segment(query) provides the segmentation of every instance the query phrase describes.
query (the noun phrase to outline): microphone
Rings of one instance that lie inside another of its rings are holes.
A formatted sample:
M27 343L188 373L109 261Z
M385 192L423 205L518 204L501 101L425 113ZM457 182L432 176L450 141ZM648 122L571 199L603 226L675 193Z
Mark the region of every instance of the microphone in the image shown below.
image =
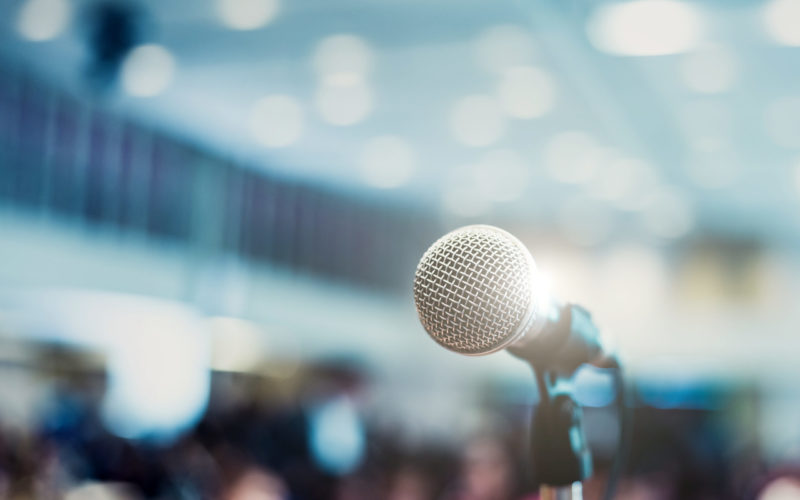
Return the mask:
M583 363L609 368L618 366L614 358L606 355L599 333L586 309L572 304L560 304L547 294L541 285L534 260L527 248L510 233L490 225L470 225L455 230L438 239L423 255L416 270L413 288L414 299L419 318L425 330L440 345L459 354L474 356L489 354L503 349L539 368L570 374Z

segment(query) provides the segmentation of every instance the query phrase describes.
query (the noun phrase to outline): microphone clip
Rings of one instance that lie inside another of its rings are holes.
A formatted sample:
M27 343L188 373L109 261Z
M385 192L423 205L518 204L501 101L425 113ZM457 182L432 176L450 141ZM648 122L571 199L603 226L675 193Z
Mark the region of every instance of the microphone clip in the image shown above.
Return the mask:
M572 397L570 386L563 377L551 372L535 369L540 395L540 400L533 414L531 448L531 460L538 484L553 487L565 487L584 480L591 476L593 472L592 458L583 426L583 409Z
M520 342L506 348L509 352L515 356L527 361L536 369L552 371L568 376L574 373L581 364L594 362L602 357L603 348L599 331L593 321L590 313L583 307L573 304L566 304L556 308L552 311L558 316L548 321L542 331L529 340Z

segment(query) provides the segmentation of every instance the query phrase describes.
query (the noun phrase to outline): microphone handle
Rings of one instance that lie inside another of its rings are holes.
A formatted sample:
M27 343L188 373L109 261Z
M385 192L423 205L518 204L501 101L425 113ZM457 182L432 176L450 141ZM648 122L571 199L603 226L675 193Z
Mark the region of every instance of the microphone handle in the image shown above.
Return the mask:
M601 366L606 362L601 337L590 313L584 308L575 304L565 304L553 310L555 318L549 318L542 330L529 339L524 338L507 348L510 353L531 363L535 368L556 371L566 374L571 374L582 364L591 363Z

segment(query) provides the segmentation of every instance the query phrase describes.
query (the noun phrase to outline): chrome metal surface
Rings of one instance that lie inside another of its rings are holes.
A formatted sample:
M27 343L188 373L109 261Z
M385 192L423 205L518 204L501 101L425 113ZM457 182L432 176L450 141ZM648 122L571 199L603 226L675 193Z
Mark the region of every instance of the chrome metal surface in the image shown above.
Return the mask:
M421 323L434 340L443 346L458 353L469 355L487 354L503 348L525 334L542 315L537 313L538 301L534 300L533 280L535 265L530 253L520 241L510 234L496 227L481 225L473 225L458 229L437 240L424 254L417 268L414 283L414 299Z

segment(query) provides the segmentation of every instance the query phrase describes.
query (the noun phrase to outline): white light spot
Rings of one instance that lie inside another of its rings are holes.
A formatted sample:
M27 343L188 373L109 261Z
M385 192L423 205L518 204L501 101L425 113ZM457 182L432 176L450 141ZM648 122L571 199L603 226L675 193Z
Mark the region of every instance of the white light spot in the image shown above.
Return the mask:
M647 230L657 237L670 239L683 237L690 232L694 224L694 218L691 206L686 197L676 190L669 188L661 188L647 198L647 202L641 215L643 223Z
M791 46L800 46L800 30L797 29L800 24L800 0L773 0L764 6L764 15L763 19L767 33L774 41L781 44Z
M731 143L733 132L732 126L736 121L729 106L724 105L720 101L703 99L690 102L683 107L679 115L682 130L685 140L697 151L719 151Z
M506 124L503 114L496 100L489 96L481 95L472 95L463 98L457 102L451 114L450 125L453 136L461 144L472 147L488 146L498 141L505 132Z
M313 409L309 419L309 443L312 455L318 464L326 471L338 475L349 473L361 463L365 452L366 442L364 427L353 403L347 397L340 397L324 403Z
M209 336L196 315L152 302L141 304L148 307L132 307L129 315L121 320L128 322L134 317L137 321L118 324L110 343L108 357L108 389L103 402L102 416L110 431L127 438L161 437L170 438L190 427L201 415L207 401L209 389Z
M771 102L767 109L765 117L765 123L767 132L772 140L778 145L787 148L795 149L800 148L800 97L782 97Z
M621 319L635 323L652 315L654 310L663 310L666 292L670 282L668 268L662 255L649 247L636 244L615 247L602 259L598 270L600 275L596 278L599 282L608 284L600 297L603 303L600 307L607 311L617 311Z
M607 238L612 227L613 221L612 215L608 209L599 203L583 197L573 197L565 202L560 208L558 215L558 223L562 232L569 240L578 245L589 246L597 245Z
M497 90L498 99L503 109L509 116L524 119L528 119L540 117L546 114L554 107L556 96L556 85L550 73L542 69L528 66L518 66L510 69L504 73Z
M317 108L323 120L331 124L339 126L349 126L363 121L371 112L373 108L373 94L371 89L363 80L357 80L352 84L332 84L328 81L324 81L317 90L315 100Z
M599 148L594 138L585 132L577 131L567 131L555 135L548 143L545 148L545 164L551 176L558 181L568 183L578 183L587 181L593 176L597 168Z
M792 477L781 477L770 482L762 491L758 496L758 500L795 500L800 498L800 481Z
M710 45L686 56L683 62L682 71L684 80L688 88L698 93L721 93L730 89L737 77L738 71L738 61L734 53L726 47L719 45Z
M212 336L212 368L216 370L236 372L251 372L255 370L264 358L265 345L263 332L256 324L242 319L230 317L216 317L210 319L210 324Z
M529 180L529 172L522 157L513 150L501 149L488 152L473 168L476 184L486 197L493 201L500 202L509 202L520 198L527 188Z
M321 81L323 85L336 86L351 86L363 84L364 80L364 76L358 73L352 72L341 72L337 73L332 73L322 76Z
M475 43L475 56L480 66L492 73L501 73L512 67L527 65L532 62L535 52L535 43L530 32L517 25L496 25L485 30L478 38Z
M241 30L251 30L263 27L272 21L277 15L279 8L279 0L217 0L217 10L221 20L224 25L232 29Z
M794 175L794 181L797 192L800 193L800 161L798 161L795 168Z
M594 197L612 202L618 208L625 210L638 210L643 207L645 200L644 193L656 183L656 175L651 165L641 159L630 157L619 157L606 166L603 171L588 188Z
M101 482L84 482L79 485L70 488L64 495L64 500L110 500L128 498L132 495L130 489L125 483Z
M58 36L64 31L70 20L72 12L71 4L66 0L27 0L21 5L17 19L17 29L21 36L32 41L43 41L50 40Z
M173 57L167 49L159 45L149 44L139 46L132 50L124 60L121 71L122 86L129 95L140 97L151 97L162 93L170 84L174 76L175 64Z
M469 183L457 183L447 185L442 196L442 205L445 210L450 213L458 216L468 218L477 217L484 214L489 211L491 207L491 203L477 187Z
M261 99L257 101L251 113L250 120L250 130L254 137L264 146L274 148L289 146L298 140L302 134L304 126L304 120L302 108L295 98L284 95L273 95Z
M703 28L700 16L695 7L688 3L669 0L638 0L628 2L603 5L594 12L587 25L588 35L593 45L598 49L610 53L635 56L652 56L685 52L696 46L701 36Z
M700 143L711 144L723 144L729 142L732 133L731 124L734 120L730 108L718 101L712 100L695 100L684 106L681 118L688 138L696 148Z
M370 46L360 37L350 34L338 34L325 38L316 46L312 60L312 64L318 76L323 77L329 77L333 75L353 75L364 76L371 72L373 61L373 55Z
M699 152L703 152L707 153L720 151L727 146L727 142L725 138L716 136L712 134L712 135L697 137L691 144L692 148Z
M386 189L399 187L407 183L413 174L416 167L416 154L408 142L400 137L388 135L373 138L364 146L360 158L360 165L365 180L370 186Z
M696 151L692 156L691 160L688 164L689 169L688 173L691 178L697 185L705 188L714 189L720 188L731 185L741 173L741 163L736 152L728 147L718 149L713 149L709 151Z
M536 246L536 263L540 272L554 276L550 283L551 297L562 297L568 295L579 303L591 303L592 289L598 285L593 278L594 269L594 260L589 262L587 252L571 244L561 244L552 245L544 244Z

